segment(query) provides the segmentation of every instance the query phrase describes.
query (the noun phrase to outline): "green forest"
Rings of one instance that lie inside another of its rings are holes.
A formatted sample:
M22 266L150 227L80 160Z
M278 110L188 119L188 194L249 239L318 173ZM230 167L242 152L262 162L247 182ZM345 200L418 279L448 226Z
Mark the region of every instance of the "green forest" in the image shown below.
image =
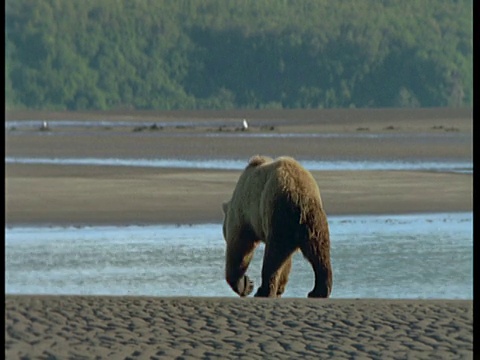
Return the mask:
M7 0L5 7L5 100L7 109L88 110L129 109L255 109L405 107L470 107L473 103L473 0L162 0Z

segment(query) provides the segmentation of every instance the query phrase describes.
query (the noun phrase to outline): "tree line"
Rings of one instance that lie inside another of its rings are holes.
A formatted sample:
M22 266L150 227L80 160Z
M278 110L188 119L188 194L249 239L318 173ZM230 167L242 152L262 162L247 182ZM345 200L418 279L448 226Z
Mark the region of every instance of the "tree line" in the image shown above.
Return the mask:
M8 109L92 110L97 109L190 109L273 108L418 107L454 107L473 106L473 20L472 0L241 0L138 0L7 0L5 28L5 101Z

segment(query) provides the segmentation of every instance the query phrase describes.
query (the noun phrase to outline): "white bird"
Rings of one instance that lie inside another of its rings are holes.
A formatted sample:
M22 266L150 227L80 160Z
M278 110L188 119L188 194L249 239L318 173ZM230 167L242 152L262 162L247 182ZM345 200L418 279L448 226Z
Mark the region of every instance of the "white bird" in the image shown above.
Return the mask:
M47 121L43 121L41 128L41 130L49 130L49 126Z
M246 120L247 119L243 119L243 128L241 129L246 130L248 129L248 124Z

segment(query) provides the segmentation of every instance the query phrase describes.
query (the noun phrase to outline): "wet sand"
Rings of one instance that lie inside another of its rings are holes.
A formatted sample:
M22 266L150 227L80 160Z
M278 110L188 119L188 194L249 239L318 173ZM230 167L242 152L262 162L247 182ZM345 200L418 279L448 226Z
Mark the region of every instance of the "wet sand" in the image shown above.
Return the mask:
M43 225L132 225L174 223L220 223L223 219L221 204L230 198L241 171L137 168L132 167L29 165L12 164L6 166L7 177L6 182L6 221L8 225L30 224ZM394 214L424 212L472 211L472 175L451 173L402 171L313 171L314 176L319 185L327 215L376 214Z

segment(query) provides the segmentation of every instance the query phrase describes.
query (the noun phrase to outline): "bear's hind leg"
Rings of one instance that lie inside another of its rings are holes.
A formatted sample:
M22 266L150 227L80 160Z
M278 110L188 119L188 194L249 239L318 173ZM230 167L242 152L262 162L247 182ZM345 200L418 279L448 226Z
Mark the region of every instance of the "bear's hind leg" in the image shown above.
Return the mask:
M282 277L284 281L286 277L283 277L282 268L285 263L288 262L295 249L293 246L283 247L276 243L268 242L265 248L265 251L262 270L262 283L256 292L255 297L276 297L278 293L280 280ZM285 281L282 292L284 290Z
M331 292L332 286L332 271L329 257L329 249L323 249L328 254L321 254L322 249L309 244L300 247L304 256L310 263L313 269L315 276L315 284L313 290L307 296L311 298L328 298Z

